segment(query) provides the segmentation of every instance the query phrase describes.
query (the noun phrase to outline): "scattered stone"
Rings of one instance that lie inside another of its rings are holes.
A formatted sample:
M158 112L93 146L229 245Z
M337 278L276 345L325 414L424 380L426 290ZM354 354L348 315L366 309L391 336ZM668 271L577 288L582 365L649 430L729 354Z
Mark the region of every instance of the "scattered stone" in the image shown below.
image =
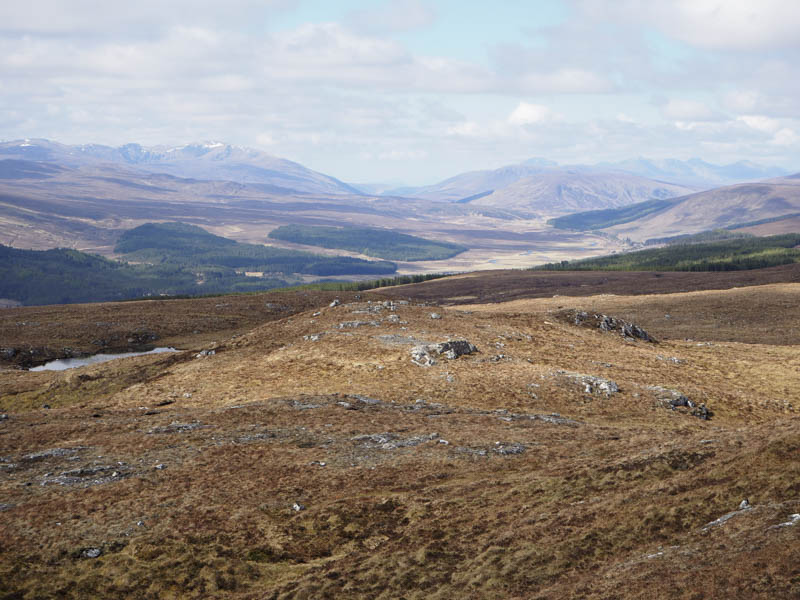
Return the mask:
M3 413L1 414L0 415L0 422L8 420L9 416L7 415L9 414Z
M746 499L739 505L737 510L730 512L715 520L706 524L701 530L706 531L714 527L720 526L735 516L751 511L752 507Z
M378 405L382 403L380 400L368 396L357 394L353 394L348 396L349 398L353 398L362 403L370 405Z
M347 329L356 328L364 326L371 326L376 327L381 324L377 321L361 321L358 320L354 321L348 321L337 324L339 329Z
M46 474L41 484L42 486L57 485L81 485L84 487L103 484L118 480L128 475L128 467L123 463L116 465L96 465L65 471L57 476L51 477L51 473Z
M358 309L351 311L351 314L377 314L383 311L383 306L375 304L377 305L369 305L364 309Z
M189 399L192 398L192 393L188 392L186 392L182 394L182 397L185 398Z
M497 441L499 442L495 442L495 446L492 450L496 453L505 456L522 454L526 450L525 446L519 443L506 443Z
M299 512L305 510L305 506L297 502L294 502L292 506L292 510L296 511L294 512Z
M791 527L795 525L800 522L800 514L797 513L789 515L789 521L781 523L771 527L770 529L773 529L787 527Z
M203 350L197 354L196 353L195 358L201 358L215 355L216 353L217 352L213 349L208 349L210 350Z
M404 439L399 439L392 433L384 432L386 433L361 435L350 438L354 441L359 442L364 446L371 447L377 447L386 450L391 450L403 447L413 447L439 438L438 433L433 433L428 435L416 436Z
M315 460L308 464L313 465L314 465L322 467L325 467L327 462Z
M672 364L685 364L686 361L678 358L676 357L665 357L661 355L657 355L656 358L658 360L674 363Z
M6 511L9 510L15 506L13 504L5 503L0 503L0 512Z
M202 423L197 422L189 423L184 423L174 422L166 426L155 427L147 432L149 434L174 433L179 433L188 432L203 427Z
M318 404L308 402L304 402L297 400L293 400L289 403L292 408L299 410L307 410L320 408L324 405Z
M572 373L565 371L557 371L556 373L579 385L583 388L584 393L595 395L599 394L603 394L608 397L619 392L619 386L612 380L591 375L576 373Z
M674 411L678 409L690 409L682 413L697 417L704 420L709 420L714 413L704 404L698 405L678 390L670 389L659 386L648 386L648 389L654 392L658 400Z
M289 310L289 307L284 305L270 302L266 302L265 307L271 310L282 311Z
M460 446L453 449L459 453L469 454L475 456L483 457L487 457L488 453L486 449L480 448L462 447Z
M410 336L404 336L397 334L387 334L376 336L378 340L385 344L392 345L404 345L419 344L420 340Z
M432 313L430 313L430 318L434 320L439 320L442 318L441 314L434 312Z
M81 557L88 558L92 559L97 558L102 554L102 548L92 547L90 548L86 548L81 550Z
M71 448L55 448L28 454L23 456L21 460L28 462L33 462L52 458L56 458L68 456L71 456L82 450L86 449L86 447L75 447Z
M154 465L154 469L159 470L163 470L167 468L165 464L161 463Z
M505 413L505 417L511 421L522 420L541 421L549 424L575 426L580 425L580 422L562 416L558 413L542 414L527 414Z
M356 436L351 438L353 441L360 442L365 445L381 446L388 443L396 437L392 434L387 432L388 433L376 434L368 434Z
M309 341L316 342L320 340L324 335L324 333L320 333L316 334L304 335L303 338L304 340Z

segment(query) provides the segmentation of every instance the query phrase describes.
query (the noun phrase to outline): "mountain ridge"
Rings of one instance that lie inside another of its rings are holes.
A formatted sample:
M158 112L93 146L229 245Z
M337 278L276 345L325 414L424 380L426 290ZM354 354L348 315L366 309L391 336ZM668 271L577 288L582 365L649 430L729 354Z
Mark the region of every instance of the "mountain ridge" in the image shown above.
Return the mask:
M217 142L193 143L172 147L162 145L147 147L134 143L130 143L115 147L98 144L68 145L45 139L26 139L0 143L0 158L59 163L76 168L101 165L107 163L147 173L162 173L184 178L207 180L225 180L243 184L267 184L303 193L347 194L363 195L358 189L331 176L312 170L294 161L273 156L258 150Z

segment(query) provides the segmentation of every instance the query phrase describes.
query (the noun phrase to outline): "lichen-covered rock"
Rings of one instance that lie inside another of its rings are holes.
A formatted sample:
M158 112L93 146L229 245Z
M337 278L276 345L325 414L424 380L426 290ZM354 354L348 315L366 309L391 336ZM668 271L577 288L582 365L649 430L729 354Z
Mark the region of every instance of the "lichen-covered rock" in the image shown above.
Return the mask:
M435 356L442 356L448 359L452 360L464 355L472 354L478 351L477 347L466 340L452 340L435 344L428 344L415 346L411 351L412 362L420 366L428 367L434 365L436 362Z
M579 326L594 328L609 332L617 332L624 338L630 340L640 340L648 342L657 342L646 331L637 325L609 315L590 313L588 312L571 309L560 312L556 316L561 320Z
M573 383L580 385L583 389L584 393L594 395L603 394L607 397L619 392L619 387L613 380L591 375L577 373L573 373L565 371L558 371L557 374Z
M703 420L709 420L714 413L704 404L698 404L690 399L684 394L678 390L665 388L660 386L648 386L648 389L652 391L659 402L674 411L679 411L699 418Z
M473 344L466 340L452 340L436 344L432 346L433 351L440 355L444 356L449 359L454 359L460 356L471 354L478 351L477 347Z

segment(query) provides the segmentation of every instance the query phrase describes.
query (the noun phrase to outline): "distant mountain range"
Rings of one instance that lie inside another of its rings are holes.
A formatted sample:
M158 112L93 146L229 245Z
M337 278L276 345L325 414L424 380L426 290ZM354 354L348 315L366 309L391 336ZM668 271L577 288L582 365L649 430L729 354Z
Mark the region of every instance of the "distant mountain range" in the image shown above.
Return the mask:
M638 159L612 163L600 163L593 165L560 165L547 159L535 158L519 164L501 167L497 169L466 172L429 186L396 188L382 192L385 194L514 209L528 209L552 214L565 213L590 209L611 208L646 200L667 198L731 183L756 180L786 175L788 171L774 167L767 167L744 161L719 167L696 158L687 161Z
M296 192L327 194L361 194L359 190L330 176L309 169L298 163L273 156L257 150L230 145L220 142L194 143L176 147L155 146L150 148L131 143L116 147L93 144L71 146L43 139L25 140L0 143L0 159L16 159L54 163L75 168L108 164L151 173L163 173L183 178L229 181L242 184L266 184Z
M489 268L497 255L517 253L510 264L526 266L531 260L561 260L566 252L578 255L620 248L624 244L607 233L639 241L792 216L800 212L800 176L790 176L757 181L783 171L746 162L717 166L697 159L653 161L643 159L593 165L562 166L542 158L494 169L464 173L428 187L386 189L375 185L363 190L294 162L253 150L216 142L196 143L175 147L71 145L40 139L0 143L0 243L19 248L43 249L64 246L111 255L121 231L152 221L183 221L244 243L264 243L270 231L280 225L328 226L369 226L457 244L472 249L453 258L464 271L476 264ZM559 229L545 224L548 218L600 210L612 213L577 221L594 225ZM743 178L748 182L708 190L711 180L738 181ZM785 221L781 231L791 232L795 224ZM639 202L648 202L644 211L635 208ZM291 248L289 241L269 241ZM633 206L619 215L613 211Z
M589 168L624 172L645 177L669 181L706 189L735 183L748 182L788 175L790 171L777 167L762 165L748 161L741 161L725 165L715 165L694 157L686 161L674 159L653 160L640 158L612 163L598 163Z
M654 200L626 206L622 208L574 213L551 221L554 226L574 230L600 230L639 242L661 239L725 228L746 230L759 226L758 234L786 233L800 231L800 173L794 175L758 182L731 185L666 200Z

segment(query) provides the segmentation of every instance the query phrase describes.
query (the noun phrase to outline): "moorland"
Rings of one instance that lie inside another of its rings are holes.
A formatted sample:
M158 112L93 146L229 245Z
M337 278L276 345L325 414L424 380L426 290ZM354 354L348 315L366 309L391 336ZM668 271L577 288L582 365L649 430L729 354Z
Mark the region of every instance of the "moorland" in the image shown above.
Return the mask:
M357 292L300 289L209 298L15 308L0 311L5 368L0 379L0 587L3 597L386 598L796 598L800 591L800 419L797 415L800 272L796 263L764 269L720 272L495 271L454 276L412 285ZM62 372L20 370L18 357L39 348L80 353L114 346L173 345L181 352L122 359Z

